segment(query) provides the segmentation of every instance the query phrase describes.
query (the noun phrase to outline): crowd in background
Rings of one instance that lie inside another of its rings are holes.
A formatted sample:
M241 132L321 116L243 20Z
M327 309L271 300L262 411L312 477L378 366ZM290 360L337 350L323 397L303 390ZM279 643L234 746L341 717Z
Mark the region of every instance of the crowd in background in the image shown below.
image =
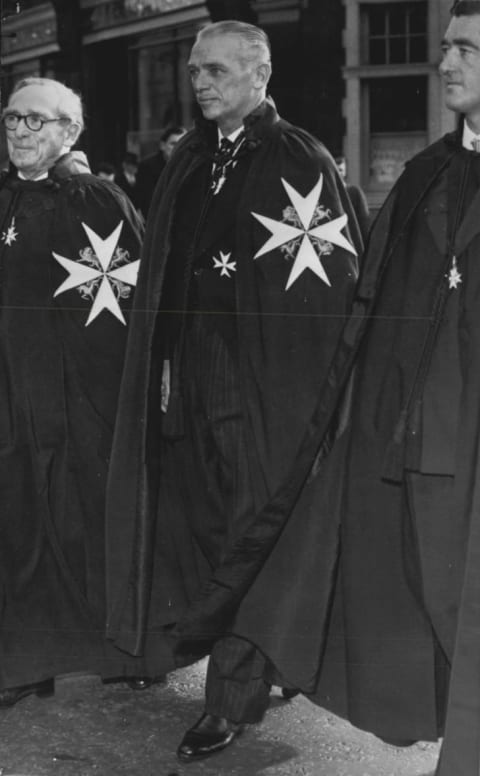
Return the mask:
M177 143L186 132L185 128L179 125L169 125L160 132L160 138L156 152L143 158L139 159L137 154L127 150L118 169L110 161L102 161L97 165L96 173L101 177L114 182L122 188L141 215L146 218L156 184Z

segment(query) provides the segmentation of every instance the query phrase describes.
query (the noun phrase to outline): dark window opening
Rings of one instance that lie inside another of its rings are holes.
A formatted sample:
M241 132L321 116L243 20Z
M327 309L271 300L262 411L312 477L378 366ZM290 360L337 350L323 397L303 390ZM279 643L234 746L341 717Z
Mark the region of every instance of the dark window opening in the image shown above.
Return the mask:
M427 78L423 76L410 76L406 77L378 78L369 80L370 133L402 132L410 132L425 131L427 127Z

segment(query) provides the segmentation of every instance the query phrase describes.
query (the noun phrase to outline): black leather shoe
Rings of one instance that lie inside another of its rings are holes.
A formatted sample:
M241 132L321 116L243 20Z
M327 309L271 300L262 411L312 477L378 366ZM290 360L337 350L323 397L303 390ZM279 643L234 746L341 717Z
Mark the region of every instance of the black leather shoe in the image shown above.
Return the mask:
M177 756L180 760L185 762L203 758L222 750L231 744L235 737L241 733L243 729L242 725L234 723L222 717L208 714L204 714L197 722L194 726L187 731L177 750Z
M165 683L165 676L158 676L156 677L132 677L127 679L126 683L130 689L137 691L141 691L147 689L156 684Z
M380 740L389 745L399 748L404 748L412 746L417 743L417 739L404 739L386 738L379 736Z
M286 700L290 700L300 694L300 690L292 688L287 688L283 687L281 691L282 697Z
M38 683L0 690L0 708L6 708L14 706L18 701L30 695L34 694L40 697L45 697L53 695L54 691L54 682L52 678Z

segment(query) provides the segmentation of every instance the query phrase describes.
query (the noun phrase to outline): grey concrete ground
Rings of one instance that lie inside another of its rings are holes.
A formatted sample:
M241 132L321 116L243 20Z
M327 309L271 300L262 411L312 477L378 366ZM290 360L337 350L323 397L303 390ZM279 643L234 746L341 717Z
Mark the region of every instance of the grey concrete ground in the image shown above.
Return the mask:
M271 707L262 725L248 728L230 748L202 762L181 765L175 758L175 749L184 730L194 722L202 711L202 693L205 665L200 663L169 678L167 685L158 685L142 692L134 692L123 684L103 684L95 677L66 677L57 681L55 696L47 699L28 697L11 709L0 711L0 776L352 776L429 776L433 773L438 753L438 745L421 743L407 749L390 747L299 697L287 702L273 693Z

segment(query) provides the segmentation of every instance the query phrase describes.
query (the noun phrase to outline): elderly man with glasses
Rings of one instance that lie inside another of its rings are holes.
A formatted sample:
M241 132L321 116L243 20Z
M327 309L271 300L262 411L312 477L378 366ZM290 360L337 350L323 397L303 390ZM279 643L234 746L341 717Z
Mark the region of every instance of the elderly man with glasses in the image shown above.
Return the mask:
M139 263L141 224L129 200L116 186L91 174L84 153L71 151L83 129L81 98L58 81L29 77L16 86L2 115L11 167L0 180L0 378L2 398L0 408L0 706L9 706L30 693L44 694L53 691L53 677L73 671L89 671L108 678L146 674L142 664L119 653L104 640L104 488L130 309Z

